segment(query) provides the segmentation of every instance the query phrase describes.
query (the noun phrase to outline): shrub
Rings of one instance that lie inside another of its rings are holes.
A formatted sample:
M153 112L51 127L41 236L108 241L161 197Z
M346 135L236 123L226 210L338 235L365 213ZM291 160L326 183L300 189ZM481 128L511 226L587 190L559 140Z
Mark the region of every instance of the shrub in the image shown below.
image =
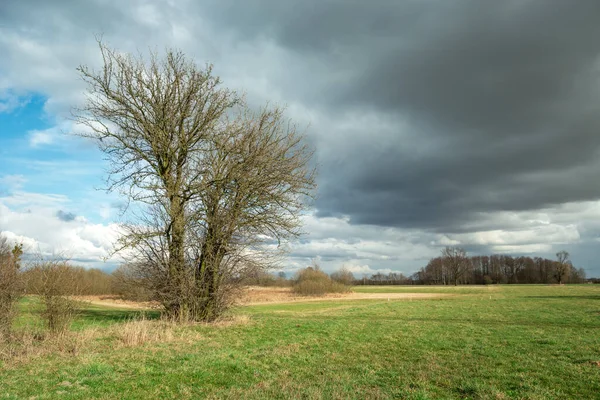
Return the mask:
M342 293L347 292L351 289L343 284L334 281L325 273L320 270L317 265L313 267L308 267L299 271L297 274L292 287L293 292L302 295L321 296L329 293Z
M12 324L17 312L16 305L22 294L22 286L19 272L20 264L20 258L22 254L22 245L17 245L11 248L6 238L2 236L0 239L0 340L10 338L11 334Z
M78 303L68 296L80 294L80 282L73 279L73 268L64 261L58 261L42 261L34 265L30 271L28 286L31 291L39 296L42 302L44 309L41 315L45 322L46 326L51 333L57 335L61 335L68 331L78 309Z

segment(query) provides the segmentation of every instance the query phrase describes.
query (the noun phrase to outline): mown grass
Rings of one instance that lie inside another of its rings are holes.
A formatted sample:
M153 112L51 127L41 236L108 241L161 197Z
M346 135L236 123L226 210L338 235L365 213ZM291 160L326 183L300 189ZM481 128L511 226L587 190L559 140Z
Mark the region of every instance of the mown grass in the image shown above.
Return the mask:
M513 286L465 288L428 288L419 290L450 291L457 295L441 299L405 300L332 301L264 305L239 308L234 313L248 316L250 322L182 327L175 341L154 342L138 347L117 347L107 338L95 339L98 343L74 355L50 355L31 362L4 366L0 371L0 398L124 399L173 398L310 398L505 399L589 399L600 398L600 368L595 362L600 360L600 286L582 285L578 286ZM116 327L131 311L96 309L89 315L80 316L77 329L88 327ZM403 287L381 288L365 287L370 290L411 291Z

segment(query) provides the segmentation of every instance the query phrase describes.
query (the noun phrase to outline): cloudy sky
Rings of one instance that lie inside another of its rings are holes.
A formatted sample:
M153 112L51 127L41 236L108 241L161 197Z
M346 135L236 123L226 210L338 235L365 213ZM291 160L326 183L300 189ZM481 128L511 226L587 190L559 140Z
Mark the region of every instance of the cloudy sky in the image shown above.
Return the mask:
M479 0L282 1L276 0L235 1L1 0L0 5L0 229L12 239L23 241L29 249L46 253L62 253L85 265L111 268L117 260L102 261L115 238L121 198L101 192L105 167L102 156L91 144L67 134L74 128L67 118L72 107L82 103L84 86L75 69L78 65L101 66L95 37L100 34L108 45L127 52L146 52L150 49L178 48L201 64L212 62L226 86L245 92L252 105L268 101L287 105L288 116L305 128L319 161L319 193L311 214L305 217L306 237L292 245L285 271L307 265L316 256L328 272L346 264L359 276L377 270L413 273L447 245L459 245L473 254L501 253L552 256L560 249L570 251L574 263L593 276L600 276L600 97L600 1L526 0L487 1Z

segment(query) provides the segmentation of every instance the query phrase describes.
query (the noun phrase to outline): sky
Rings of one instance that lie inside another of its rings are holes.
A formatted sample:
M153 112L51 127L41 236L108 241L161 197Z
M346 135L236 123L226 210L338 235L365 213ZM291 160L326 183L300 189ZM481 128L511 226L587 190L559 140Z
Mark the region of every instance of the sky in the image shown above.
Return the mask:
M226 87L245 93L250 105L279 104L287 106L286 115L305 130L319 166L318 195L304 221L305 236L290 245L290 253L280 268L291 273L316 259L327 272L345 265L358 276L379 271L412 274L448 245L464 247L470 254L505 254L553 257L558 250L569 250L574 265L584 268L589 276L600 276L600 55L600 2L593 0L571 2L560 0L397 0L207 1L113 0L63 1L1 0L0 9L0 230L12 240L22 242L31 252L65 255L81 265L111 269L120 261L109 253L117 234L123 199L102 190L107 165L92 143L70 135L76 128L69 119L71 108L83 104L85 85L75 70L79 65L102 66L96 38L119 51L147 54L149 50L180 49L200 65L211 63Z

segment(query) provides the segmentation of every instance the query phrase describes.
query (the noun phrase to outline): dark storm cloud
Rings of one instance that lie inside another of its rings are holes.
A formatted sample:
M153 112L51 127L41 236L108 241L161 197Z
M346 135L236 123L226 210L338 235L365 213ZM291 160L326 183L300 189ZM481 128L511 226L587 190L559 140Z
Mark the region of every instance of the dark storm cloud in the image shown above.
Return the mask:
M291 51L329 66L314 73L327 75L318 77L308 75L289 80L288 93L316 103L337 119L345 114L369 114L397 120L397 127L378 134L378 127L366 125L340 134L344 139L319 148L321 159L320 195L317 205L321 216L348 214L354 223L433 228L442 231L461 231L461 224L475 218L482 212L530 210L567 202L600 198L600 185L590 184L600 171L597 161L600 148L600 73L600 2L594 1L474 1L336 2L302 2L293 7L284 2L264 1L262 9L254 5L234 14L226 4L216 7L213 16L239 33L242 39L268 38ZM335 82L336 87L316 87L306 93L306 86L312 81ZM315 132L316 137L329 132Z
M599 68L600 1L527 0L377 0L369 2L353 0L258 0L247 3L233 0L120 2L116 0L0 1L0 54L0 89L47 94L46 110L49 116L67 115L83 90L73 69L80 64L100 66L94 34L103 34L107 43L124 52L177 46L201 64L209 60L228 87L247 92L249 105L262 105L266 101L288 103L289 116L302 127L310 123L307 132L315 147L320 167L317 215L345 218L307 218L306 237L293 245L291 257L301 267L317 256L337 267L347 262L365 272L372 268L413 271L447 244L458 244L472 253L545 251L550 257L563 247L587 265L595 265L600 225L597 201L600 197L600 121Z
M56 217L60 220L66 222L70 222L75 220L76 219L76 215L75 214L71 212L67 212L62 210L58 210L56 213Z
M14 27L22 30L26 30L30 33L37 34L42 32L34 25L48 25L53 26L53 36L58 37L70 34L70 29L76 26L93 27L100 30L87 33L91 35L101 35L104 30L111 30L125 22L127 17L123 13L123 9L106 2L96 1L61 0L49 2L44 0L14 1L8 0L0 2L0 27ZM25 26L24 21L30 22L32 26ZM64 39L69 39L65 36Z

